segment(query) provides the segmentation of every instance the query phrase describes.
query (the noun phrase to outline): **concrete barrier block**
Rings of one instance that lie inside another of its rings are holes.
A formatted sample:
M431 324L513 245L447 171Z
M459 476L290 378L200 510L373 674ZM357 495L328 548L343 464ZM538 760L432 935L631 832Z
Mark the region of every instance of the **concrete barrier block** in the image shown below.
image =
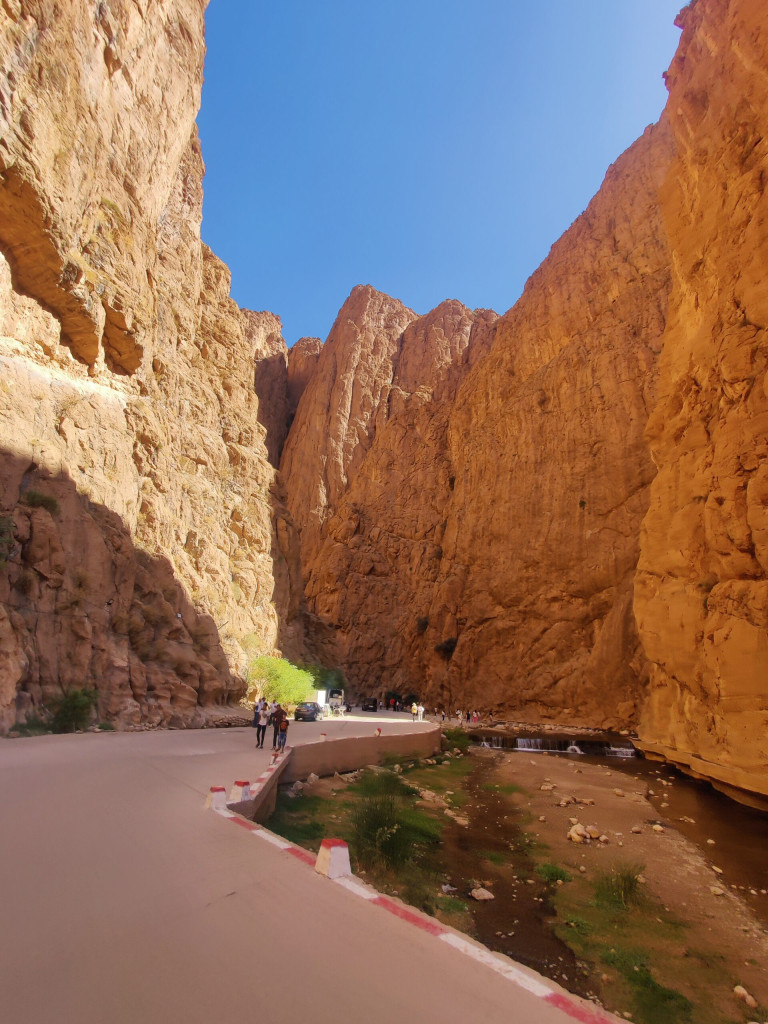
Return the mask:
M225 787L211 786L205 805L206 809L213 809L218 811L227 809L226 792Z
M347 842L336 839L323 839L316 859L315 870L331 879L352 875Z
M250 800L252 795L251 790L251 786L249 781L235 781L231 789L228 802L231 803L236 803L247 800Z

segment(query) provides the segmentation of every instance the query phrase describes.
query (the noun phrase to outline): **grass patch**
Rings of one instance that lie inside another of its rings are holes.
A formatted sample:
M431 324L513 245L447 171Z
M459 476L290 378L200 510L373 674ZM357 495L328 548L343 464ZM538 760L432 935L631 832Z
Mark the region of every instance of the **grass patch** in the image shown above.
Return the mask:
M497 784L489 784L487 783L482 786L484 790L505 795L510 795L524 792L523 788L519 785L515 783Z
M442 734L446 741L449 748L452 749L457 748L464 753L469 749L471 742L469 735L463 729L454 727L452 728L443 728Z
M283 793L278 793L275 811L269 821L269 828L291 842L317 851L321 840L327 835L325 823L318 816L324 801L316 797L289 798Z
M19 501L29 507L38 508L43 508L53 515L58 515L60 510L59 503L55 497L36 490L31 489L24 492L20 497Z
M509 857L502 852L490 850L478 851L478 855L483 858L498 866L506 865L509 861Z
M540 877L546 882L550 884L555 884L559 881L564 882L571 882L573 876L566 870L555 864L550 862L546 862L537 866L536 870Z
M644 865L638 864L616 864L608 871L599 873L596 877L594 884L595 900L598 906L607 909L627 910L633 905L641 902L640 884L638 880L644 869Z
M35 736L49 734L52 730L51 723L36 715L29 715L25 723L19 723L14 726L14 731L23 737Z
M648 968L646 956L636 951L614 948L604 953L601 959L603 963L616 969L630 988L632 994L633 1014L644 1021L651 1021L655 1024L686 1024L692 1020L693 1005L683 994L658 983Z

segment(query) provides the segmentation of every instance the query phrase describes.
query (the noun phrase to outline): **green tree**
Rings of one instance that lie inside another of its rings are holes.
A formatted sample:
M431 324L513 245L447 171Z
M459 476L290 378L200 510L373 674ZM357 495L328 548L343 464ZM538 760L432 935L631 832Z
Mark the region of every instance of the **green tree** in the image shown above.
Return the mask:
M300 668L287 660L264 655L250 657L246 675L249 700L253 700L260 694L268 700L277 700L283 705L295 705L299 702L312 699L316 691L315 681L311 673L305 669Z

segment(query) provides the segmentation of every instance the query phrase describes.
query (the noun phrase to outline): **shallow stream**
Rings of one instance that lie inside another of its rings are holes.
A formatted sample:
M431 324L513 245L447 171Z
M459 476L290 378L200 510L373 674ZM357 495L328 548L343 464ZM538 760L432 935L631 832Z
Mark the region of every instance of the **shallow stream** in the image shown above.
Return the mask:
M647 782L648 798L658 812L658 818L677 830L699 848L710 863L720 869L723 883L736 890L763 924L768 927L768 814L740 804L715 790L709 783L691 778L675 768L637 755L630 742L614 736L571 736L519 737L489 733L475 733L475 742L496 748L522 750L547 757L568 757L577 761L600 765L609 771L625 774Z

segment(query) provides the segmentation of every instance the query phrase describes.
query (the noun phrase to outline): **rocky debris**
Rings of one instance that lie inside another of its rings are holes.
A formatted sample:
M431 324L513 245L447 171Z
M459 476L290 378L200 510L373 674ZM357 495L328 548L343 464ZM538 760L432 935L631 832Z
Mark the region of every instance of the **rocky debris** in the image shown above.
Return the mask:
M306 780L306 785L309 786L313 785L319 781L319 777L316 773L312 772L308 776Z

